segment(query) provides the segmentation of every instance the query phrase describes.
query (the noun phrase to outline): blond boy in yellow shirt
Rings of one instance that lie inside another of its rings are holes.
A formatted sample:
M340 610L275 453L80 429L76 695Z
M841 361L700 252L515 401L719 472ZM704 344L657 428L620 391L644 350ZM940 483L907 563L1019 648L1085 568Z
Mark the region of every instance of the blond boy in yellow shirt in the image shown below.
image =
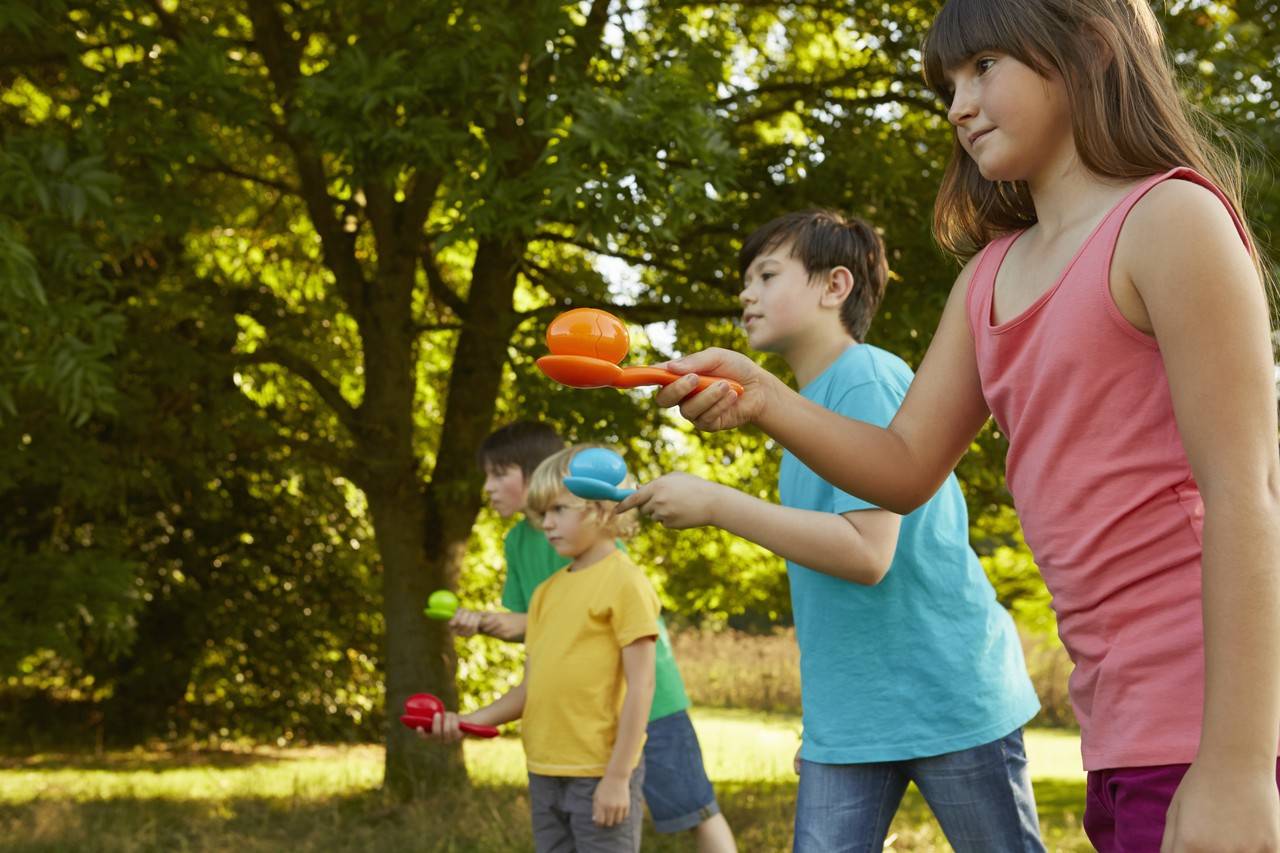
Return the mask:
M447 742L460 738L459 721L495 726L523 717L522 732L529 774L534 841L538 852L580 848L631 853L639 850L642 824L643 744L654 687L655 643L660 606L655 592L641 569L616 547L616 540L634 533L634 516L614 516L612 502L585 501L571 495L563 485L572 457L586 446L579 445L548 457L533 473L528 490L527 513L542 528L553 548L573 561L539 585L529 605L525 673L522 683L489 705L469 714L438 714L428 736Z

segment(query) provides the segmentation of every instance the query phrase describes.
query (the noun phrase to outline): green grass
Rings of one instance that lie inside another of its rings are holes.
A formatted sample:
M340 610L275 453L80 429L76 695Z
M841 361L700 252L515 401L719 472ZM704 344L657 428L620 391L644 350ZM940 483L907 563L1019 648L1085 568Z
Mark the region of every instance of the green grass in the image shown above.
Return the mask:
M185 851L348 850L365 852L386 850L498 851L531 849L523 758L518 740L509 737L491 741L467 741L466 754L474 788L408 806L393 803L378 792L382 766L382 749L369 746L201 753L121 752L95 756L46 755L0 760L0 849L24 851ZM799 720L792 716L700 709L693 713L710 775L743 851L788 850L796 784L790 765L798 742ZM1076 737L1065 732L1029 731L1027 744L1045 838L1051 850L1089 850L1078 823L1085 793ZM893 851L926 851L950 849L915 789L910 790L891 832ZM690 850L689 839L664 837L647 830L645 851Z

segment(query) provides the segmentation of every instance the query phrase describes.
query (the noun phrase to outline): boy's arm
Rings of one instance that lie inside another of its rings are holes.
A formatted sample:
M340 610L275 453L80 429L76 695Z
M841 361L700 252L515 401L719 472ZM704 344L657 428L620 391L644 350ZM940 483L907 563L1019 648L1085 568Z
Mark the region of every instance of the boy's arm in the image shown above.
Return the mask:
M895 553L901 516L881 509L856 510L840 514L799 509L777 505L685 473L671 473L646 484L618 508L621 512L633 505L670 528L685 528L710 524L754 542L780 556L811 569L860 584L875 585L889 570Z
M461 721L490 726L498 726L518 719L522 716L527 693L526 686L528 667L527 660L522 681L515 687L488 705L468 714L458 715Z
M478 633L511 642L523 641L527 622L527 614L496 611L479 611L460 608L446 625L459 637L470 637Z
M447 711L434 717L429 729L418 727L417 731L422 738L446 743L461 740L464 736L459 724L465 722L489 726L496 726L521 718L525 702L528 667L526 662L525 675L520 684L490 704L469 714L458 714L451 711Z
M629 785L634 759L641 751L655 688L655 636L647 636L625 646L621 649L626 691L611 756L593 799L593 821L602 826L613 826L625 819L629 810Z
M682 414L703 430L721 430L754 422L825 480L848 493L903 515L922 505L940 488L989 416L978 375L976 356L966 314L966 296L976 257L958 277L927 353L897 415L886 429L845 417L802 397L742 354L720 349L709 349L660 366L677 373L713 375L740 381L745 392L738 397L722 381L695 395L696 379L686 376L659 391L655 399L660 406L679 406Z

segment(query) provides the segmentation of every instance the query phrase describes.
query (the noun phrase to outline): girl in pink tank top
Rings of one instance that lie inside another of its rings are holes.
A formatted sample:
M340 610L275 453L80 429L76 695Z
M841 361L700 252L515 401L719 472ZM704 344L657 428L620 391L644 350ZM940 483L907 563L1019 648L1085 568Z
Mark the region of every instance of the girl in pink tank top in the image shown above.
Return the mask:
M1076 665L1070 686L1089 780L1084 825L1096 847L1111 851L1280 850L1280 465L1267 299L1230 159L1215 150L1195 127L1173 77L1157 22L1145 0L948 0L923 48L926 81L947 103L956 141L935 210L935 232L941 245L967 261L908 395L887 430L843 418L801 398L744 357L724 350L707 350L666 365L676 372L736 378L745 390L736 397L723 381L681 403L696 384L687 376L657 394L704 430L755 422L825 479L846 491L901 514L912 511L938 488L991 415L1008 438L1007 481L1033 552L1053 595L1061 636Z

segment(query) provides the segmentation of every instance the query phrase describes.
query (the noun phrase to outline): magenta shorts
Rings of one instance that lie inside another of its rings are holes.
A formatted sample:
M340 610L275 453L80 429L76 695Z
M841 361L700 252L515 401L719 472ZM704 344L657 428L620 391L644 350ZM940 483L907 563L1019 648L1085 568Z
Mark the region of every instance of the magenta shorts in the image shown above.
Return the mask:
M1144 767L1108 769L1088 772L1084 828L1089 839L1100 853L1159 853L1168 810L1173 795L1190 765L1180 764ZM1280 761L1277 765L1278 796L1280 796Z

